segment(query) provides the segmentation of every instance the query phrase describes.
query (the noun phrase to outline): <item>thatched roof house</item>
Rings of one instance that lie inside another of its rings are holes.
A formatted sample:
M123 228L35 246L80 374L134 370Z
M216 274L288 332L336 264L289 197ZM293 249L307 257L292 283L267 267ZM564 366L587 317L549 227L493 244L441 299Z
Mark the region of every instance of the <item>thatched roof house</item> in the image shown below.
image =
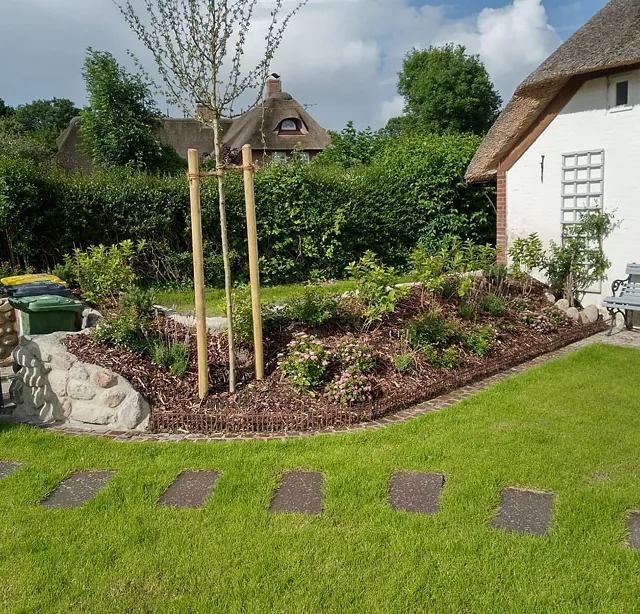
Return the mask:
M533 126L543 117L556 97L568 86L574 93L580 84L595 73L633 66L640 62L640 0L612 0L541 65L541 66L522 82L479 148L467 171L466 177L469 182L484 182L494 179L499 165Z

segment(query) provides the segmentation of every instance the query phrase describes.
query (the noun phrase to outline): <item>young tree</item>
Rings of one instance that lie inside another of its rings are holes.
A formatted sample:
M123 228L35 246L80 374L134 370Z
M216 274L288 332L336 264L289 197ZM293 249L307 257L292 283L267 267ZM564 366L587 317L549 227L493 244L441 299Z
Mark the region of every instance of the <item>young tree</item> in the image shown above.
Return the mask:
M417 129L438 133L457 132L466 132L482 135L486 133L497 117L502 101L478 55L468 55L464 46L455 46L451 43L441 47L430 47L425 50L412 49L404 59L402 69L399 74L398 91L405 99L404 116L391 119L387 127L390 132L396 132Z
M235 364L231 294L231 278L227 232L222 147L221 118L237 116L236 107L240 99L246 100L255 93L248 106L255 106L262 96L273 56L280 44L289 21L308 0L300 0L288 14L282 11L284 0L274 0L268 12L267 30L264 39L264 53L256 64L245 70L243 63L248 34L256 8L260 11L259 0L138 0L144 6L146 17L135 9L136 0L114 1L128 24L152 55L165 85L164 93L170 103L180 106L187 115L192 115L197 103L205 105L209 112L198 117L213 129L215 158L218 172L218 186L229 345L230 375L230 392L235 391Z
M16 107L12 116L24 131L31 134L51 151L56 151L56 138L68 127L71 120L80 114L80 110L76 108L73 102L68 99L54 98L50 100L38 100Z
M129 166L149 171L164 170L167 165L167 159L178 156L159 142L157 132L162 124L162 117L151 94L149 85L141 75L128 73L110 53L88 48L83 73L89 97L89 106L82 110L81 134L83 146L95 166L106 168Z

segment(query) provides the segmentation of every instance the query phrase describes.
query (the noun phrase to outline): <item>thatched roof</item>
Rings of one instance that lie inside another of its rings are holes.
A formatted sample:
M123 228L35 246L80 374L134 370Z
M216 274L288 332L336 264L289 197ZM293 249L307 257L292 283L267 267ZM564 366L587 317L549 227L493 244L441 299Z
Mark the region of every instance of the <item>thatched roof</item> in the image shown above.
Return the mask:
M572 77L607 70L620 69L640 62L640 0L612 0L577 32L563 44L535 71L520 85L480 146L467 171L466 178L470 183L488 181L494 177L499 163L517 143L524 134L535 122Z
M236 119L226 134L224 140L226 145L233 149L241 149L243 145L250 144L253 149L264 149L272 151L292 151L296 146L304 150L323 150L330 143L330 136L292 96L284 92L278 92L272 94L261 104ZM280 123L287 118L297 120L301 124L302 134L285 134L279 131ZM263 127L263 108L264 110L264 130ZM262 135L264 131L264 142Z

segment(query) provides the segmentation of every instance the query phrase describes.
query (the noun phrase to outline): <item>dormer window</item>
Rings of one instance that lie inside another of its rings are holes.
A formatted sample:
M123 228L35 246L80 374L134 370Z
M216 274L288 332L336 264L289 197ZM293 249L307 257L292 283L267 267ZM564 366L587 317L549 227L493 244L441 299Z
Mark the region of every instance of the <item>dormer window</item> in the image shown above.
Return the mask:
M298 126L295 120L291 119L286 119L282 121L280 128L282 132L294 132L299 130Z

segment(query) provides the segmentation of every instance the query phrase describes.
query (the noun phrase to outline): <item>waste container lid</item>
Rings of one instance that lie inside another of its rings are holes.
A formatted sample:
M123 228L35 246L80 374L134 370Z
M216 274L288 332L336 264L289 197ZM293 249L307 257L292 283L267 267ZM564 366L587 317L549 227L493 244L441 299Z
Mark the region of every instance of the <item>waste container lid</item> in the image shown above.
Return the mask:
M48 281L63 284L61 285L67 286L66 282L65 282L56 276L48 274L27 274L17 276L7 277L0 279L0 283L4 286L8 286L20 284L25 284L37 282Z
M31 313L35 312L54 311L79 311L85 308L84 304L71 298L57 295L41 295L39 296L17 298L9 298L9 303L21 311L25 311Z

